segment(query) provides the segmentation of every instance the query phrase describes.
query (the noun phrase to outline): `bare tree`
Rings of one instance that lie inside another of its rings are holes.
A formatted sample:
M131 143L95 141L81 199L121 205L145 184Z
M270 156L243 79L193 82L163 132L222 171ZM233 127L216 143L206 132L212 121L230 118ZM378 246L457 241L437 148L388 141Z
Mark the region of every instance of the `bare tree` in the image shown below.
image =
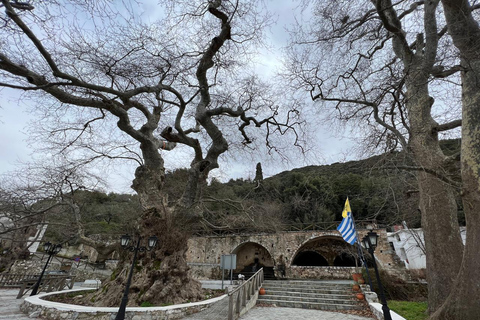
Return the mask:
M8 270L14 261L21 258L25 259L29 254L28 250L38 238L39 232L45 224L45 217L46 213L51 206L40 206L35 202L29 201L22 196L23 192L17 188L13 189L2 184L0 191L0 253L1 257L0 261L0 271ZM23 190L30 193L33 191L29 187L29 190ZM33 241L28 241L33 237Z
M50 230L59 230L63 236L58 241L63 244L75 238L77 242L91 247L98 251L100 257L106 257L119 247L116 245L109 245L99 241L95 241L85 234L85 225L80 206L76 198L79 190L87 191L91 185L98 188L98 178L81 171L81 167L56 163L49 167L44 164L37 165L31 164L23 166L22 169L2 176L2 180L0 184L0 236L3 242L9 240L8 248L4 246L5 253L2 259L5 269L8 269L8 264L21 256L26 259L28 255L27 249L36 243L40 243L43 233L39 231L50 226Z
M139 215L138 226L140 236L155 234L159 237L159 245L154 254L145 256L141 261L147 266L135 274L131 304L147 301L154 303L173 303L200 297L200 284L189 277L185 256L189 222L202 216L198 204L209 173L219 167L218 160L240 136L245 145L254 142L251 127L262 127L268 144L270 135L293 133L293 138L299 138L293 126L299 123L296 110L284 110L278 104L274 95L256 76L249 74L247 66L251 45L257 43L267 20L259 11L255 1L170 1L163 9L165 20L143 23L136 13L138 3L132 1L122 10L115 10L115 4L94 1L63 3L40 3L34 8L19 8L16 1L2 0L4 9L0 58L1 86L19 89L41 101L48 108L42 108L51 141L65 155L82 158L114 157L134 159L138 164L132 186L138 194L144 211ZM163 188L165 176L163 150L173 150L175 146L187 148L192 155L188 179L183 194L174 207L167 207ZM95 297L99 304L115 305L119 303L128 263L124 265L108 291ZM94 22L82 26L69 16L71 11ZM153 268L154 261L160 262L160 267Z
M419 187L420 203L427 255L427 275L429 294L429 311L435 311L445 300L445 292L450 292L453 288L463 250L458 224L455 195L459 190L459 182L454 180L455 156L449 157L444 154L439 145L439 135L462 125L459 107L455 107L455 97L459 97L458 73L461 69L446 33L446 28L438 13L438 1L399 2L395 3L389 0L370 1L342 1L333 3L315 2L313 20L309 29L298 27L291 45L287 69L296 90L307 90L314 101L323 101L324 108L330 106L330 117L351 123L357 123L367 129L363 133L367 135L370 149L385 151L401 150L409 158L400 168L415 171Z
M454 285L442 307L433 315L431 319L476 319L480 311L480 305L471 298L480 295L480 284L474 275L480 263L480 259L476 249L480 240L480 221L478 213L480 206L480 174L478 169L480 164L480 142L478 138L480 110L479 82L480 76L480 28L478 24L478 15L474 16L474 10L480 7L475 2L466 0L456 1L442 0L443 8L448 28L448 32L460 53L462 76L462 140L461 151L462 199L467 227L466 242L459 273L455 280Z
M25 259L29 256L27 249L42 239L38 237L43 233L39 231L48 225L48 215L62 206L59 200L58 193L64 180L58 176L59 168L55 170L45 170L39 175L39 170L34 170L30 167L26 167L21 171L3 175L0 184L0 199L1 203L0 210L0 235L3 240L9 239L9 244L8 248L3 247L7 251L1 262L8 262L3 266L8 270L8 264L21 256ZM62 225L63 229L68 225ZM36 237L31 240L31 237Z

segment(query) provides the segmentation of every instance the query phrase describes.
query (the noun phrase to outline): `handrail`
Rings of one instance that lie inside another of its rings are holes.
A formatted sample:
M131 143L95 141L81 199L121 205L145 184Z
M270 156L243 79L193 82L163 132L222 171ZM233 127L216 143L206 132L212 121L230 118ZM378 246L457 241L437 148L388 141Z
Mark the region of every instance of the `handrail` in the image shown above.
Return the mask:
M0 287L21 287L24 279L34 278L39 276L39 274L33 273L18 274L16 273L2 273L4 274L0 274Z
M253 234L262 233L287 232L316 231L335 231L337 227L342 221L327 221L325 222L297 223L277 224L275 228L266 230L260 229L255 230L246 228L211 228L213 227L205 228L198 228L193 231L196 236L222 236L231 234L246 233L255 233ZM365 229L372 225L376 228L385 228L389 225L384 221L372 220L357 220L355 221L357 229Z
M258 297L258 291L264 280L264 275L263 268L259 269L252 277L239 286L228 293L229 302L228 315L228 320L235 320L244 313L249 310L253 306L256 301Z
M45 275L42 279L38 292L43 291L45 292L60 291L66 288L71 289L73 288L75 277L67 275ZM38 279L32 278L30 279L25 279L22 281L22 285L16 298L19 299L32 290L33 287Z

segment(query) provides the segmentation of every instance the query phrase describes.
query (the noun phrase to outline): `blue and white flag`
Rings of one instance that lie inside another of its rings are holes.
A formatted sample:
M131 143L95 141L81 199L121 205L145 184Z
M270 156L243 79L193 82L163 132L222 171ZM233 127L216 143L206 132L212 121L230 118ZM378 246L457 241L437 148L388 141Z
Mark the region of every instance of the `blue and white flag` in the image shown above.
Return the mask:
M337 229L341 234L344 240L350 244L353 245L357 240L356 232L353 219L351 210L348 198L346 200L344 209L342 213L343 220L337 228Z

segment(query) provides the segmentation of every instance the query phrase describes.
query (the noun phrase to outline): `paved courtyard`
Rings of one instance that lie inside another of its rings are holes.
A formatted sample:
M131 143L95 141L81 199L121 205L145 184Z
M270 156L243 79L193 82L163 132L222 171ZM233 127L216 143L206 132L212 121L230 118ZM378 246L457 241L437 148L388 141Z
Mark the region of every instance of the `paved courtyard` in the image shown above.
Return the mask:
M26 315L20 312L19 307L23 300L24 299L15 299L20 289L0 289L0 320L29 320L30 318Z
M253 308L246 314L239 319L242 320L256 320L260 319L265 320L276 320L280 319L291 320L372 320L372 318L363 317L359 316L333 312L329 312L317 310L279 307L257 307L259 306Z
M267 320L279 320L283 319L288 320L373 320L370 318L353 315L315 310L291 308L273 307L263 307L257 306L253 308L246 314L239 319L242 320L256 320L260 319ZM27 320L31 319L26 315L22 314L19 309L20 304L23 302L23 299L16 299L16 295L18 294L18 289L0 289L0 320ZM196 320L205 319L199 315L193 315L187 318L188 319ZM220 310L215 310L215 315L225 319ZM208 319L213 319L212 314L210 314ZM211 312L216 308L212 308Z

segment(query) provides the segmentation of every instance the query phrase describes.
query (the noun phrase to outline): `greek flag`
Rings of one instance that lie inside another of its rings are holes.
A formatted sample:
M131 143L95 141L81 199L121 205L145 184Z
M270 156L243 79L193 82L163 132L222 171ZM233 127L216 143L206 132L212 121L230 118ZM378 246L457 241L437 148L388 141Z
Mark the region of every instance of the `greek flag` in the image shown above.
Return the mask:
M348 198L346 200L344 209L342 213L343 220L337 228L337 229L341 234L344 240L350 244L352 245L357 241L356 232L353 219L351 210Z

